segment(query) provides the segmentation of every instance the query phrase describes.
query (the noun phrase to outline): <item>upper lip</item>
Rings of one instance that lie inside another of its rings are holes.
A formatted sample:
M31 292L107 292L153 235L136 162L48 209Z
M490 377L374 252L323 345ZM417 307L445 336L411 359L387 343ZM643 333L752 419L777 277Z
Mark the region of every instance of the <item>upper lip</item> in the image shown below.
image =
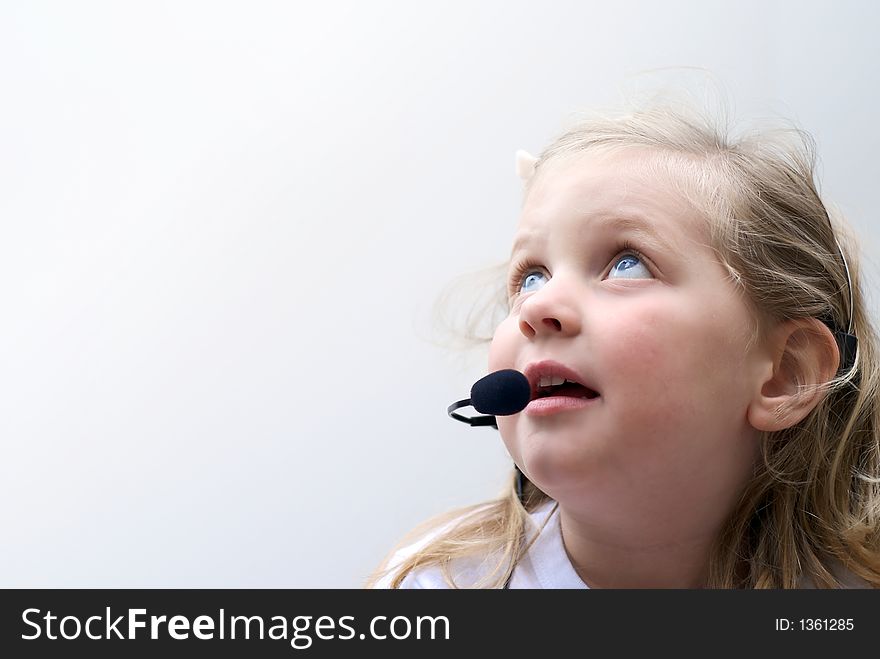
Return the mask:
M530 384L532 399L536 397L541 377L554 376L561 377L571 382L574 382L599 393L588 381L585 377L566 366L553 360L543 360L527 364L523 372Z

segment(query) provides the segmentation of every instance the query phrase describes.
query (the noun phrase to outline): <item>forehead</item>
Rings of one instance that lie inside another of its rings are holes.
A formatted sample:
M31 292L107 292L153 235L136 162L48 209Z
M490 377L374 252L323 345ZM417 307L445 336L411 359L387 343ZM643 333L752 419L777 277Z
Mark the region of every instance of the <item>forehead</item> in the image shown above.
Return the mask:
M601 227L633 230L645 234L654 233L658 243L681 245L695 241L705 245L708 240L708 225L704 215L689 202L682 190L687 183L682 175L674 172L674 167L664 166L656 155L646 150L629 149L611 152L578 154L546 163L533 182L523 206L516 243L521 243L529 237L545 234L551 226L555 229L571 228L581 232Z

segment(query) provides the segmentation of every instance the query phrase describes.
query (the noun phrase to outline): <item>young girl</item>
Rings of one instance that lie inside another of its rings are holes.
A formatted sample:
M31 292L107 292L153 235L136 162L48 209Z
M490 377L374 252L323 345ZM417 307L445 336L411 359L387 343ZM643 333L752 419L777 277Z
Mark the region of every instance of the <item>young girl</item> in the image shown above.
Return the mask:
M728 588L873 587L880 585L880 458L876 337L864 309L855 254L847 245L843 222L831 219L815 187L812 141L800 131L766 132L731 140L710 122L672 106L654 106L621 117L588 119L556 140L539 158L519 160L525 198L509 265L509 313L491 339L488 372L510 368L524 372L532 387L532 402L519 414L497 418L499 432L517 468L508 493L498 500L452 513L420 530L389 556L367 585L396 588Z

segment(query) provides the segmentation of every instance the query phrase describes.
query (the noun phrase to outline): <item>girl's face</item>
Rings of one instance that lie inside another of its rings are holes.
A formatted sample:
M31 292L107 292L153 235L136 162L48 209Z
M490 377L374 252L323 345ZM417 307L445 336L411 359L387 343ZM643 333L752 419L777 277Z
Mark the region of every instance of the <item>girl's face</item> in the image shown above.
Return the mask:
M613 524L623 512L648 524L731 506L754 464L759 433L747 422L747 407L760 388L762 361L759 346L748 349L753 324L751 313L709 245L707 223L665 179L649 173L650 152L631 150L587 155L554 164L539 174L525 203L511 256L510 313L494 333L489 359L490 371L511 367L524 372L537 361L552 360L568 368L600 396L571 408L538 415L531 406L519 414L497 419L508 452L532 482L554 499L591 515L606 514Z

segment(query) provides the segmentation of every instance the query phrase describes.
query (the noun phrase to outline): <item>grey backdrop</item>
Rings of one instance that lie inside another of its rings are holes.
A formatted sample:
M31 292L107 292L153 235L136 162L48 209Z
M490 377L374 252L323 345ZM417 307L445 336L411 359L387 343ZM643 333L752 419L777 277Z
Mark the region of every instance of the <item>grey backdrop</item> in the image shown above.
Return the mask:
M485 353L444 348L432 314L433 303L450 280L505 259L521 202L513 155L519 147L537 153L577 110L614 102L635 85L707 76L726 91L740 117L789 116L815 135L821 157L822 190L862 233L865 258L874 258L877 203L878 5L866 2L522 2L21 2L0 3L0 530L0 586L357 587L402 533L431 514L496 495L511 465L495 432L456 424L444 412L485 370Z

